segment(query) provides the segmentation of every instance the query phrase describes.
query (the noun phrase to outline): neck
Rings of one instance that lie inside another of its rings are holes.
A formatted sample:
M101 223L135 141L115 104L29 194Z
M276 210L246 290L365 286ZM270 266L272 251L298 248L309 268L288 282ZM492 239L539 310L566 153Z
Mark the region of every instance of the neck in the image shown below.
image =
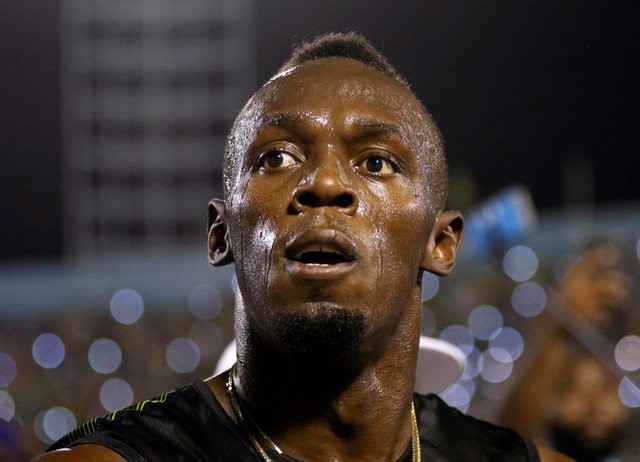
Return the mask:
M420 304L419 299L410 305L389 331L363 340L362 344L379 346L374 349L364 349L339 361L319 360L309 363L282 354L265 342L251 329L241 331L238 344L238 363L236 367L236 387L241 400L258 424L276 443L288 455L304 460L397 460L405 451L411 438L410 414L420 329Z

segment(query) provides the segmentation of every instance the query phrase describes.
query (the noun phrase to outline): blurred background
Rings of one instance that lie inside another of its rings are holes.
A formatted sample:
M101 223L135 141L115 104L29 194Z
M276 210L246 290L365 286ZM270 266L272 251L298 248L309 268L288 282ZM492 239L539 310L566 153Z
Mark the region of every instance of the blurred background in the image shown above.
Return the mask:
M636 423L640 401L640 329L637 286L640 259L639 106L640 83L638 3L499 1L387 1L201 0L5 0L0 3L0 216L0 460L26 460L81 422L211 374L223 349L232 340L234 268L209 269L206 256L206 203L221 195L221 161L225 135L242 104L285 60L294 44L323 32L357 30L371 40L404 75L441 126L451 165L450 207L461 208L467 216L467 239L454 275L446 279L424 278L424 333L457 344L468 357L467 371L442 396L452 405L485 419L501 421L506 399L537 366L537 359L554 334L586 351L604 368L626 419ZM639 460L632 427L624 419L626 432L615 449L621 460ZM599 300L598 308L582 308L590 300Z

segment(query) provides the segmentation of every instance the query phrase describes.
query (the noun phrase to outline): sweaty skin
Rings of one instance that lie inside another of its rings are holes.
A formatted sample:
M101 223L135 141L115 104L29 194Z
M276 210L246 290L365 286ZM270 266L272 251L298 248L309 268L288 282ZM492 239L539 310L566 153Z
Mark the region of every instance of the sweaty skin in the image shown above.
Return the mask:
M410 411L420 326L421 303L419 273L424 270L444 276L451 270L462 235L462 218L458 212L433 210L429 161L433 127L416 98L401 84L360 62L343 58L327 58L307 62L268 82L245 107L240 154L229 171L226 202L214 199L209 208L209 243L211 263L218 266L235 260L241 297L236 308L238 359L235 378L238 395L260 426L287 455L305 461L396 461L411 441ZM206 381L231 418L236 419L224 391L224 374ZM90 454L94 447L85 446L44 460L90 460L74 453ZM122 458L105 456L99 460L121 462ZM551 455L542 460L564 460Z
M418 104L404 88L385 76L355 61L343 60L344 64L329 66L321 61L306 64L286 76L272 82L253 124L258 128L256 137L248 148L227 201L228 223L240 286L247 288L243 292L249 320L265 341L280 342L274 336L276 315L286 313L313 313L330 305L366 316L368 326L366 336L382 335L382 328L388 337L402 309L389 309L390 305L404 308L416 286L420 263L435 216L428 214L429 200L424 188L425 176L415 149L409 142L415 119L421 115ZM336 252L347 253L348 264L322 266L296 265L294 253L305 250L318 250L333 243ZM366 163L373 157L380 165L381 172L371 172ZM307 249L289 248L302 240L308 240ZM267 159L277 156L281 166L272 168ZM387 344L371 340L362 345ZM323 240L319 233L335 234Z
M228 228L228 246L234 257L243 301L237 315L239 358L237 381L239 394L261 426L288 455L304 460L395 460L403 453L410 441L410 407L420 322L420 287L417 281L421 269L446 274L452 265L459 242L461 219L457 212L443 212L438 219L431 209L424 143L417 145L416 130L424 132L428 122L419 102L401 85L358 61L334 58L309 62L272 81L247 110L256 133L238 164L224 210L217 204ZM314 259L313 251L337 255L337 263L323 264ZM320 341L318 331L332 338L328 342Z

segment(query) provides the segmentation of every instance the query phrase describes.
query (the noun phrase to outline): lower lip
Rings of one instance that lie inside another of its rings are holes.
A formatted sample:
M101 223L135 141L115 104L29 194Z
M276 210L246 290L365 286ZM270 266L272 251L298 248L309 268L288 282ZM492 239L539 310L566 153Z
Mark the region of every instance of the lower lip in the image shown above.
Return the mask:
M304 279L325 280L337 279L345 275L354 269L356 263L355 261L338 263L330 265L314 264L308 264L287 259L285 265L287 270L292 276Z

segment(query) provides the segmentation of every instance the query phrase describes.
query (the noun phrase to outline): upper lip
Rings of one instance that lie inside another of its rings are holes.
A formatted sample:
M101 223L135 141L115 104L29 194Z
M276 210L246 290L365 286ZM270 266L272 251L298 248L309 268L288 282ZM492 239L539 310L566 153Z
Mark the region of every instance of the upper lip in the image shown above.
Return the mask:
M333 229L310 229L302 232L296 235L288 241L285 246L285 257L291 260L307 263L331 264L345 262L350 262L356 259L355 245L343 232Z

